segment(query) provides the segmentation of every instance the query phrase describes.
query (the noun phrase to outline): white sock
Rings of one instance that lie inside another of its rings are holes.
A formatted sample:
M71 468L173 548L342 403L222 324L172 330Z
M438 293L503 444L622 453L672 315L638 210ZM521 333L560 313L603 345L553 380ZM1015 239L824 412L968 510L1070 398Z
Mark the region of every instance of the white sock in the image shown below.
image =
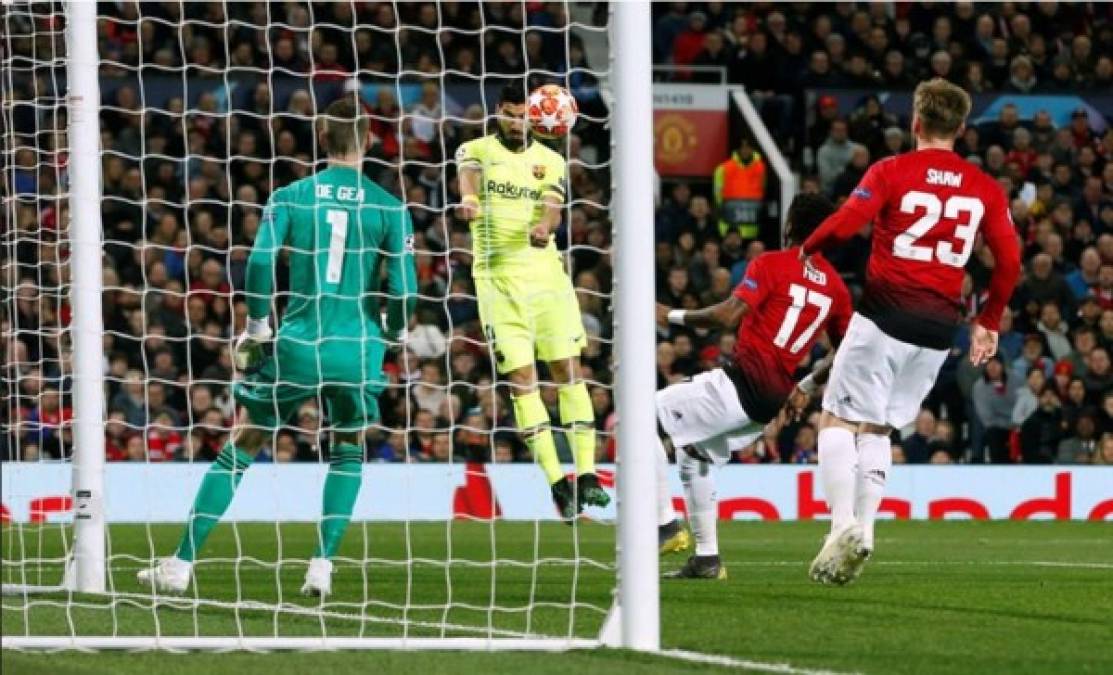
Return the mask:
M835 533L854 523L854 517L857 451L854 433L848 429L840 427L828 427L820 431L818 437L819 461L819 471L827 501L831 511L831 532Z
M718 556L717 525L717 497L710 463L697 459L686 452L681 451L677 453L681 480L683 484L687 504L689 524L696 542L695 555L700 556Z
M875 519L882 500L887 478L891 470L892 461L890 436L886 435L862 433L857 436L858 461L855 515L863 530L863 540L866 547L873 549Z
M657 490L658 526L663 526L675 520L677 515L673 507L671 490L668 479L668 457L662 441L657 437L657 459L656 463L657 475Z

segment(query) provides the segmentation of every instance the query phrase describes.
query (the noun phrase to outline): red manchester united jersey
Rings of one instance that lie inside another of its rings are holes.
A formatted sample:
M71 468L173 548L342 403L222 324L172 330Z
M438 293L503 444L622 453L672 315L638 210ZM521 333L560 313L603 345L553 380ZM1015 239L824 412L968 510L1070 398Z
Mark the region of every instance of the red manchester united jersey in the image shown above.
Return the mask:
M822 249L837 239L848 237L873 221L872 244L866 284L859 311L876 322L884 331L900 340L933 348L948 348L956 326L963 316L960 301L964 268L974 250L976 237L981 232L998 262L987 302L978 321L994 331L1014 287L1019 269L1019 251L1004 192L995 180L950 150L925 149L882 160L872 165L845 203L804 244L808 254Z
M748 265L745 278L735 289L734 296L744 301L750 308L740 324L735 350L735 360L743 380L739 388L743 406L752 419L763 422L775 415L793 388L793 373L826 328L838 342L845 333L852 313L852 304L849 291L833 266L821 256L813 256L808 264L801 262L799 246L785 250L763 254Z

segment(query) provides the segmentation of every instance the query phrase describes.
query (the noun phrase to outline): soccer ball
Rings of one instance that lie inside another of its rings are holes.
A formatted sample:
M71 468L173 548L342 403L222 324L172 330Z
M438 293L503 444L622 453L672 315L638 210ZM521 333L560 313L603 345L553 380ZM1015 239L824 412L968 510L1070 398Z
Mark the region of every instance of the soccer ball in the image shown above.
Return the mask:
M527 115L530 128L535 135L548 139L560 138L566 135L575 124L578 108L575 98L565 88L552 84L548 84L537 88L529 96L527 103Z

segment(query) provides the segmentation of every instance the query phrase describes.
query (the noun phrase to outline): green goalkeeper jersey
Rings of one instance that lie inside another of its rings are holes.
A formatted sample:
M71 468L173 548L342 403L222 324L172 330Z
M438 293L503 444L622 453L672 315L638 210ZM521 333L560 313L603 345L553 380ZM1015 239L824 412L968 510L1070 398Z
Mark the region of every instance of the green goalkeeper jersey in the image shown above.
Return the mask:
M481 172L478 184L479 216L470 223L473 241L473 275L478 278L511 276L561 268L559 255L553 242L543 249L530 246L529 230L540 221L543 210L543 197L550 195L564 201L566 165L562 156L540 143L532 142L519 153L508 149L495 133L462 144L455 155L458 169L476 168Z
M296 382L356 382L379 378L385 348L381 323L381 304L386 301L387 329L392 335L404 329L415 304L416 281L411 220L402 203L352 167L333 167L274 191L267 203L247 266L246 291L249 316L258 319L270 315L276 254L284 250L289 254L289 300L277 334L276 353L280 379ZM379 289L384 265L387 273L385 293Z

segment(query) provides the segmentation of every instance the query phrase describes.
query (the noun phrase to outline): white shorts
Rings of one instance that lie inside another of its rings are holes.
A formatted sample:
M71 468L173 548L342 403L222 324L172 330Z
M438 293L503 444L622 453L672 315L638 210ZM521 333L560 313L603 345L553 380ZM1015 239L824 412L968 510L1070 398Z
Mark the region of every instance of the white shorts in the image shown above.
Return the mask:
M931 390L948 351L925 348L900 341L884 333L869 319L855 312L850 322L848 331L837 351L823 399L823 409L848 422L863 422L901 428L915 420L924 399Z
M722 369L715 369L695 376L691 380L669 386L656 394L657 413L659 422L677 449L691 445L706 455L716 464L726 464L730 459L731 453L749 446L761 437L765 425L751 421L741 404L733 382Z

